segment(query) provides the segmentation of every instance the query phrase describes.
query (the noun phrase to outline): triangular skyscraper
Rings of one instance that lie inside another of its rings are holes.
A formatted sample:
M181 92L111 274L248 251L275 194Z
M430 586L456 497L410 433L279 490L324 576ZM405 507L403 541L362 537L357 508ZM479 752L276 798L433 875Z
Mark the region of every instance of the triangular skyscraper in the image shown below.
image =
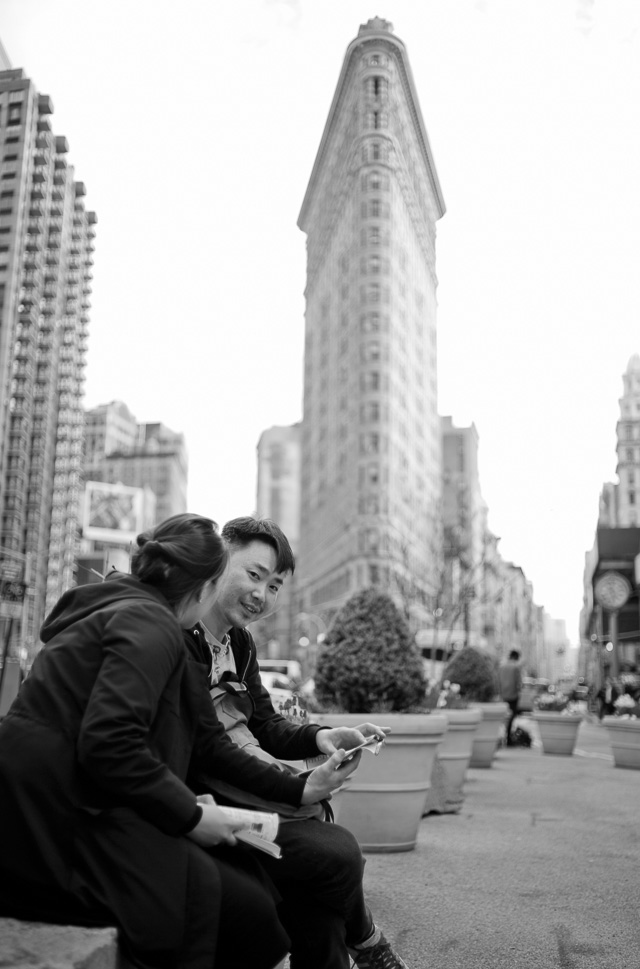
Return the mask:
M300 609L325 621L356 590L375 583L418 611L428 608L434 553L434 525L441 478L441 444L437 410L436 273L435 240L436 221L445 213L444 203L404 44L392 32L392 24L376 17L361 27L357 38L349 46L299 217L299 226L307 234L307 262L301 532L299 557Z

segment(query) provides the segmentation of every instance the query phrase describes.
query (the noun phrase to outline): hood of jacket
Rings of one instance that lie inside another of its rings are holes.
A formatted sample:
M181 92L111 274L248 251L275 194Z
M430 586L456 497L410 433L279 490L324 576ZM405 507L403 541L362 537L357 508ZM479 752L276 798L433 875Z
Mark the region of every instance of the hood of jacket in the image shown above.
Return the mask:
M142 582L135 576L118 572L114 570L100 583L92 583L75 587L65 592L45 619L40 632L40 638L45 643L49 641L61 631L96 611L115 602L127 599L143 599L155 601L164 606L173 618L176 618L163 594L153 586Z

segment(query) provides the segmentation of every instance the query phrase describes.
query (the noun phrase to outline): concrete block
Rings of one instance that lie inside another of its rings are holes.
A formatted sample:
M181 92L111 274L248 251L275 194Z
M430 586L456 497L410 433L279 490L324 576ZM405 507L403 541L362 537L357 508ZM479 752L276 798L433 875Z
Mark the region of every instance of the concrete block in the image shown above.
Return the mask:
M0 918L0 969L122 969L122 964L119 960L117 941L117 930L113 928L88 928L47 924Z

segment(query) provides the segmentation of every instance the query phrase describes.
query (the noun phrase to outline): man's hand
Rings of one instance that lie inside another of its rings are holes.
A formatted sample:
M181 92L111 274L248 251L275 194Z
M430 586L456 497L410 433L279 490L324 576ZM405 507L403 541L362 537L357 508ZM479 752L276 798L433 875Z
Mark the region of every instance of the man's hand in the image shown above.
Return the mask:
M390 728L384 727L367 722L354 728L340 727L317 731L316 742L319 752L330 755L341 749L348 750L360 745L369 737L376 735L382 739L390 732Z
M340 789L344 782L357 767L359 763L362 751L358 751L345 762L345 750L338 750L324 763L311 772L308 776L301 800L302 805L314 804Z

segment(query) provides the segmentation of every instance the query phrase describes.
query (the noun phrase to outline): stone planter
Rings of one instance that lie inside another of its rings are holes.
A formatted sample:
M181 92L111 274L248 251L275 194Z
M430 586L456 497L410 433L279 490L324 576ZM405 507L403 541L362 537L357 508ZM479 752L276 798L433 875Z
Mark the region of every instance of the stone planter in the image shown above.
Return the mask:
M316 714L313 720L327 726L356 726L367 721L390 727L391 731L379 755L375 756L368 751L363 751L358 769L332 801L336 822L351 830L365 852L396 852L414 849L437 750L447 728L447 717L437 714Z
M537 725L544 754L563 755L572 755L575 747L579 727L584 715L580 713L566 713L559 711L543 711L537 710L532 715L532 719Z
M437 711L447 717L448 728L438 749L431 782L431 786L427 792L423 813L454 813L460 810L463 802L463 786L467 768L470 762L474 739L482 717L481 711L477 709L445 709Z
M614 716L605 716L602 723L607 727L614 760L614 765L621 768L640 769L640 719L630 719Z
M482 718L477 727L473 742L472 751L469 766L473 768L488 768L492 766L493 759L498 747L506 717L509 712L509 705L501 701L485 703L473 703L470 708L482 711Z

